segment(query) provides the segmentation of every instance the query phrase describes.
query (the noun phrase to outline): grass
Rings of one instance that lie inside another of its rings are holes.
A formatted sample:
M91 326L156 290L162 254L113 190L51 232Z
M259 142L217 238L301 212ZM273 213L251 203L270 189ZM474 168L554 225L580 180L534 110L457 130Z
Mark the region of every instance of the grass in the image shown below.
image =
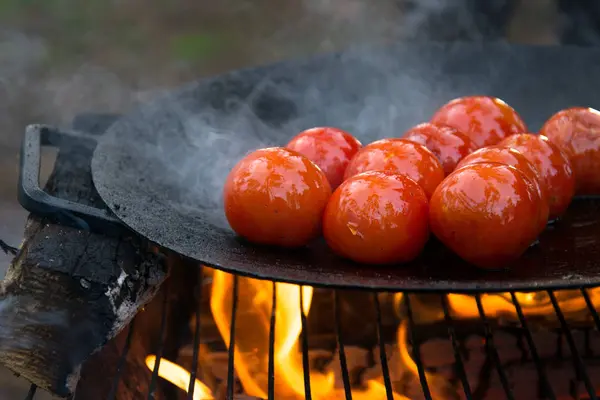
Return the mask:
M192 63L198 63L216 56L222 49L231 45L232 39L222 34L201 32L193 32L174 36L171 41L171 50L174 58Z
M0 0L0 24L20 31L25 28L27 32L43 38L48 46L48 56L44 64L50 68L63 64L78 63L93 57L101 58L104 51L113 55L122 52L127 55L136 54L142 55L152 53L163 54L173 61L185 62L194 67L203 66L214 61L218 62L219 57L231 51L239 43L227 28L216 26L206 26L201 23L194 26L165 26L159 23L154 29L147 19L143 24L136 23L138 15L131 15L132 8L122 8L106 0ZM149 10L152 15L158 11ZM164 5L173 6L165 1Z

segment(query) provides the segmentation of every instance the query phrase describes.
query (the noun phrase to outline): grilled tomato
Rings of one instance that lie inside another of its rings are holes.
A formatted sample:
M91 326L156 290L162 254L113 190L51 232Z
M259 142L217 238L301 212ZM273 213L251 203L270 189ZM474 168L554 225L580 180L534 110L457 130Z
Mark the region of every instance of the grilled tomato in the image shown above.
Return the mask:
M370 171L381 171L396 174L405 175L417 182L424 190L428 198L445 176L443 168L434 154L423 145L403 139L383 139L374 142L362 148L349 164L345 174L346 179L363 172Z
M308 158L320 167L327 177L332 188L335 189L343 180L345 171L350 161L362 146L360 142L350 134L340 129L329 127L316 127L302 132L297 135L287 144L286 148L299 152Z
M430 122L443 125L449 125L466 134L475 144L479 148L496 144L509 135L527 132L526 124L513 108L498 98L486 96L469 96L452 100L443 106L435 113Z
M449 126L441 126L427 123L417 125L405 132L402 138L408 140L421 144L425 146L434 153L442 165L446 175L450 174L456 167L459 161L467 155L476 149L474 143L464 134Z
M231 227L237 234L254 243L287 247L296 247L303 246L320 234L321 221L324 209L331 194L331 189L326 176L312 161L298 153L287 149L274 147L258 150L244 157L230 172L224 185L224 204L226 216Z
M505 267L521 256L536 238L539 232L539 214L540 200L533 188L527 181L524 175L514 167L508 165L495 163L480 163L468 165L456 170L440 184L431 198L430 207L430 228L437 238L464 260L483 269L497 269Z
M540 134L544 135L566 153L570 160L575 178L577 194L600 194L600 112L591 108L576 107L560 111L552 116L541 128Z
M412 260L419 255L429 237L428 218L428 201L424 191L416 182L407 176L374 171L357 174L343 182L333 194L325 210L323 222L323 233L326 241L333 251L341 256L361 263L374 264L389 264L407 262Z
M549 205L549 219L555 219L564 213L568 207L573 197L575 188L575 181L571 165L567 156L555 145L548 140L548 138L542 135L530 134L519 134L510 136L501 142L500 145L513 148L521 152L535 167L539 175L542 188L546 193Z
M503 164L512 166L519 170L533 187L540 201L539 216L539 233L545 229L549 215L549 205L546 193L542 187L540 177L532 163L528 161L526 157L517 150L512 148L499 146L490 146L478 150L465 157L458 165L457 168L473 164L490 162Z

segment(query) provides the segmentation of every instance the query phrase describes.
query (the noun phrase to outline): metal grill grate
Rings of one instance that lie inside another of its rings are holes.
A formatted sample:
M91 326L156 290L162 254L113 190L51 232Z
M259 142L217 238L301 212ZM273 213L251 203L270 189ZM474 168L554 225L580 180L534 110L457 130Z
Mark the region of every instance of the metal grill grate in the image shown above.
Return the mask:
M586 399L598 399L597 395L584 360L576 344L572 331L554 292L550 290L548 294L563 336L570 351L577 382L572 385L572 397L578 399L577 389L581 386L587 393ZM510 294L520 325L519 329L526 342L529 354L537 372L539 383L539 393L543 398L551 400L557 399L549 380L544 363L537 348L521 304L515 293ZM456 330L457 322L452 316L446 294L439 294L440 306L454 356L454 368L466 400L477 398L468 380L459 337ZM485 350L500 381L506 399L516 399L511 383L502 363L494 340L495 336L493 325L486 314L480 295L475 296L482 331L473 333L483 334L485 344ZM433 399L424 363L419 349L422 338L415 329L414 307L411 303L411 293L404 293L403 302L408 323L408 335L412 349L412 356L417 368L423 396L426 400ZM348 368L340 315L339 291L332 289L335 333L345 397L348 400L352 400L351 380ZM228 352L228 366L226 399L234 399L235 378L234 369L235 358L234 345L236 341L236 315L239 297L238 276L233 278L232 309L232 318L230 332L230 344ZM392 384L384 340L381 307L377 292L372 293L375 310L379 356L387 399L393 400ZM199 354L200 340L202 329L200 320L202 291L202 271L195 287L195 296L198 306L195 310L196 315L193 336L193 351L190 383L187 398L193 400ZM274 351L277 297L276 285L273 281L272 305L269 331L268 390L268 400L275 399L275 372ZM305 393L308 400L312 399L308 347L307 317L303 309L302 287L300 287L300 309L302 362ZM117 387L120 381L135 325L135 319L131 324L117 366L109 399L115 399ZM163 349L162 345L155 350L156 360L152 373L147 398L153 400L158 381L158 375ZM580 290L596 329L600 331L600 317L591 300L587 289ZM168 286L162 292L163 317L160 326L161 343L164 343L166 328L166 311L168 292ZM32 385L25 399L34 399L36 392L36 386Z

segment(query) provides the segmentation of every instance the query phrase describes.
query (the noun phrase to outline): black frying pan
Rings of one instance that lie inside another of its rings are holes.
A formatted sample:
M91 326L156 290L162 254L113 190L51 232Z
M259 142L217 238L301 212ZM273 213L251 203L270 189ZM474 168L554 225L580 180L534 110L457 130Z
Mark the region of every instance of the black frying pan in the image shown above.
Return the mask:
M520 112L532 130L536 130L546 118L561 108L577 105L600 106L600 51L576 48L515 46L503 44L398 45L398 46L328 55L234 72L193 84L141 108L114 124L99 143L92 162L94 184L103 200L127 226L160 245L214 267L250 276L307 284L387 289L461 291L551 288L600 284L600 202L578 200L564 220L547 229L537 246L532 247L513 267L511 272L485 273L463 263L433 240L420 259L409 265L378 267L357 264L338 258L320 241L300 250L280 250L250 245L238 239L228 226L222 209L221 196L223 182L231 167L249 151L263 146L283 145L300 130L319 125L331 125L351 131L365 144L382 137L398 136L411 126L428 119L437 107L449 100L462 95L485 94L501 97Z

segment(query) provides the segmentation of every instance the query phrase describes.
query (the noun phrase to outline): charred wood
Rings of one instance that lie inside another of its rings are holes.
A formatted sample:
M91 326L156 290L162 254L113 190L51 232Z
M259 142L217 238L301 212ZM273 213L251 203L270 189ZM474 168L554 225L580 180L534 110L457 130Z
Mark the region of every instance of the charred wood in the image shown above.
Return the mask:
M176 256L170 256L167 261L170 273L169 277L152 301L139 312L129 326L89 359L83 366L79 382L74 397L89 400L104 400L111 397L120 400L131 400L148 397L152 372L145 363L146 356L160 353L163 360L175 361L180 348L180 341L189 339L176 327L187 327L181 320L189 320L192 306L193 283L198 271L196 264L192 265ZM176 398L177 394L182 391L161 378L157 378L154 393L154 399Z
M24 241L0 286L0 361L14 372L23 376L40 387L60 396L69 396L76 387L82 365L91 355L119 333L129 322L139 309L154 296L167 274L167 268L161 257L149 250L148 246L133 236L109 237L55 224L46 218L30 215L26 223ZM54 169L45 187L46 192L57 197L99 207L105 207L93 186L90 168L92 149L83 145L66 143L61 145ZM115 119L106 116L103 120L84 118L75 122L75 128L100 135Z

